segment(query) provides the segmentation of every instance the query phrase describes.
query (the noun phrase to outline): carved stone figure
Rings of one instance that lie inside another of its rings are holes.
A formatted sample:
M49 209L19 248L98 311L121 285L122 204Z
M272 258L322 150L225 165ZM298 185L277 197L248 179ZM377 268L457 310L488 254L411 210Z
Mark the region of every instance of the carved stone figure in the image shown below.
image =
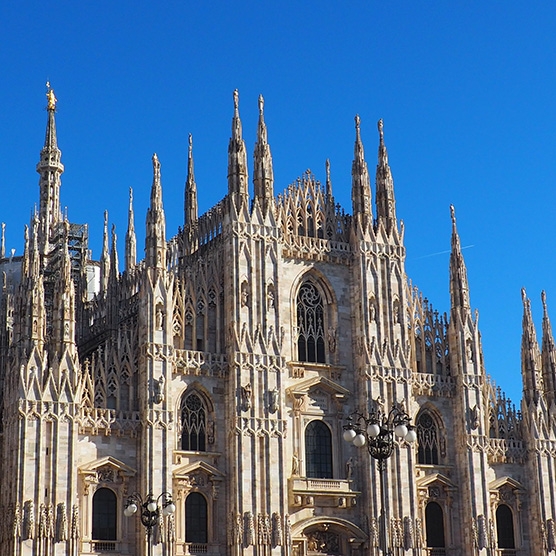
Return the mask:
M245 412L250 410L252 405L252 389L250 384L246 384L246 385L241 387L241 409Z

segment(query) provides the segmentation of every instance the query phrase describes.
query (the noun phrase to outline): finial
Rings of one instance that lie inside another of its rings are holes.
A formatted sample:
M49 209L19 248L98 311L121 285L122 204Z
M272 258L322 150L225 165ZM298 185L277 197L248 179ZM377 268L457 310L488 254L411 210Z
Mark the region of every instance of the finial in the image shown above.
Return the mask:
M108 227L108 212L106 209L104 212L104 225L107 231Z
M129 189L129 198L130 206L132 205L133 199L133 190L131 186Z
M525 305L527 297L526 294L526 290L523 286L521 290L521 292L522 300Z
M450 210L452 223L455 227L456 222L455 211L454 205L451 204L450 206Z
M360 118L358 114L356 114L355 119L354 117L356 128L356 130L359 130L360 126Z
M192 135L193 134L189 133L188 138L188 147L189 157L191 157L192 153L192 143L193 143L192 139Z
M260 94L258 99L259 111L260 116L264 115L263 114L264 108L264 99L262 94Z
M542 290L541 293L541 298L543 306L543 309L545 314L547 313L546 294L545 290Z
M239 93L238 89L235 89L233 93L234 105L235 110L237 111L239 107Z
M56 106L57 99L56 98L53 90L50 85L50 84L49 80L46 83L47 93L46 91L47 103L47 110L55 110Z
M383 129L384 125L383 122L383 118L379 119L377 125L379 133L380 141L380 145L384 144L384 134Z
M330 180L330 161L327 157L326 161L325 166L326 164L326 179L328 183Z

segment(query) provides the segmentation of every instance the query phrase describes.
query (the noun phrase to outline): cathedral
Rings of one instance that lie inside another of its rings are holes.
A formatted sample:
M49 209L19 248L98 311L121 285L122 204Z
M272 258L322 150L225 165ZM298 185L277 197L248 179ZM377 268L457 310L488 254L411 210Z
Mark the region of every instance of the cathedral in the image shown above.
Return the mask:
M115 236L106 216L101 260L90 260L86 225L73 223L61 213L60 192L63 167L56 130L56 97L49 87L45 139L36 169L39 175L39 203L26 229L23 256L6 256L3 229L0 259L0 509L0 555L5 556L179 556L190 554L221 556L542 556L556 551L556 350L543 292L542 339L538 342L527 294L523 291L522 379L524 397L518 410L485 374L477 312L470 305L470 290L453 208L449 273L450 311L441 315L406 276L403 224L397 218L393 181L381 120L378 125L378 155L374 193L356 116L350 214L335 203L328 162L324 185L309 171L276 195L262 96L252 166L252 193L237 90L234 94L227 181L222 200L199 216L191 137L184 193L184 224L171 236L165 226L160 162L154 154L150 204L146 216L144 259L138 260L132 194L130 190L124 261L120 269ZM390 431L388 415L403 415L406 436ZM390 452L377 455L370 448L383 430ZM357 433L360 442L346 442Z

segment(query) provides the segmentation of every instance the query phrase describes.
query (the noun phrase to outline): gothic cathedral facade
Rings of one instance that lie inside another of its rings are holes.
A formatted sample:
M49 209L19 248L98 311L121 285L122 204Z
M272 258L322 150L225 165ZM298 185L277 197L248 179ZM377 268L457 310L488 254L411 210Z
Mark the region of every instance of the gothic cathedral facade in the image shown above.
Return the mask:
M253 196L249 194L248 165L236 91L228 156L228 194L204 215L198 213L191 138L185 191L183 227L168 239L163 208L160 161L153 155L153 177L143 260L137 260L134 216L131 191L123 270L119 271L115 232L110 240L106 216L101 261L88 260L87 227L70 223L60 211L61 156L56 137L56 99L49 89L45 143L38 163L40 203L26 230L23 256L6 256L2 234L0 310L0 506L0 553L4 556L146 555L149 549L140 516L123 516L132 493L172 496L175 514L157 513L150 548L155 556L198 554L230 556L380 556L383 534L394 556L542 556L556 550L556 437L556 351L545 301L541 344L537 341L528 298L523 291L522 379L524 396L518 411L485 374L477 315L470 306L468 281L453 210L449 282L451 301L449 314L440 315L406 277L403 225L397 220L393 182L380 121L374 202L357 116L352 179L352 215L335 203L328 164L324 186L308 171L279 195L274 194L273 166L261 96L253 168ZM416 429L416 444L397 439L387 464L382 498L377 468L369 453L342 440L347 419L355 411L367 414L377 407L403 407Z

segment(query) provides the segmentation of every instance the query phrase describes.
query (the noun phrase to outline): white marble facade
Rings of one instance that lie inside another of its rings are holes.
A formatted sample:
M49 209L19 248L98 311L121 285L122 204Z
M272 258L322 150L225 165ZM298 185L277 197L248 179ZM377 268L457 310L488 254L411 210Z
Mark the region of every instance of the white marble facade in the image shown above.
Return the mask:
M39 161L40 204L26 232L24 256L0 259L4 276L0 303L1 486L0 554L13 556L146 555L145 531L137 517L123 517L124 504L131 493L173 493L176 514L161 518L154 529L153 555L197 554L245 556L378 555L380 494L377 470L368 453L342 441L347 416L356 409L366 413L378 398L387 406L402 402L417 427L418 445L398 442L386 470L388 537L394 556L508 556L549 554L556 548L554 518L556 351L546 309L539 346L525 292L522 353L524 398L519 412L487 377L483 363L477 316L470 305L467 275L452 207L452 251L449 270L450 314L440 315L420 292L411 287L404 267L403 227L397 219L393 184L381 121L374 197L356 117L351 216L335 204L328 163L324 186L308 171L280 195L274 193L273 166L261 98L250 197L247 156L235 92L226 197L199 217L191 140L182 229L168 240L162 202L161 165L154 154L151 201L147 216L145 258L137 262L133 207L131 194L123 271L119 273L115 242L106 220L101 261L87 261L86 235L61 217L59 193L63 167L55 129L56 99L49 96L46 140ZM87 291L87 276L96 276L96 292Z

